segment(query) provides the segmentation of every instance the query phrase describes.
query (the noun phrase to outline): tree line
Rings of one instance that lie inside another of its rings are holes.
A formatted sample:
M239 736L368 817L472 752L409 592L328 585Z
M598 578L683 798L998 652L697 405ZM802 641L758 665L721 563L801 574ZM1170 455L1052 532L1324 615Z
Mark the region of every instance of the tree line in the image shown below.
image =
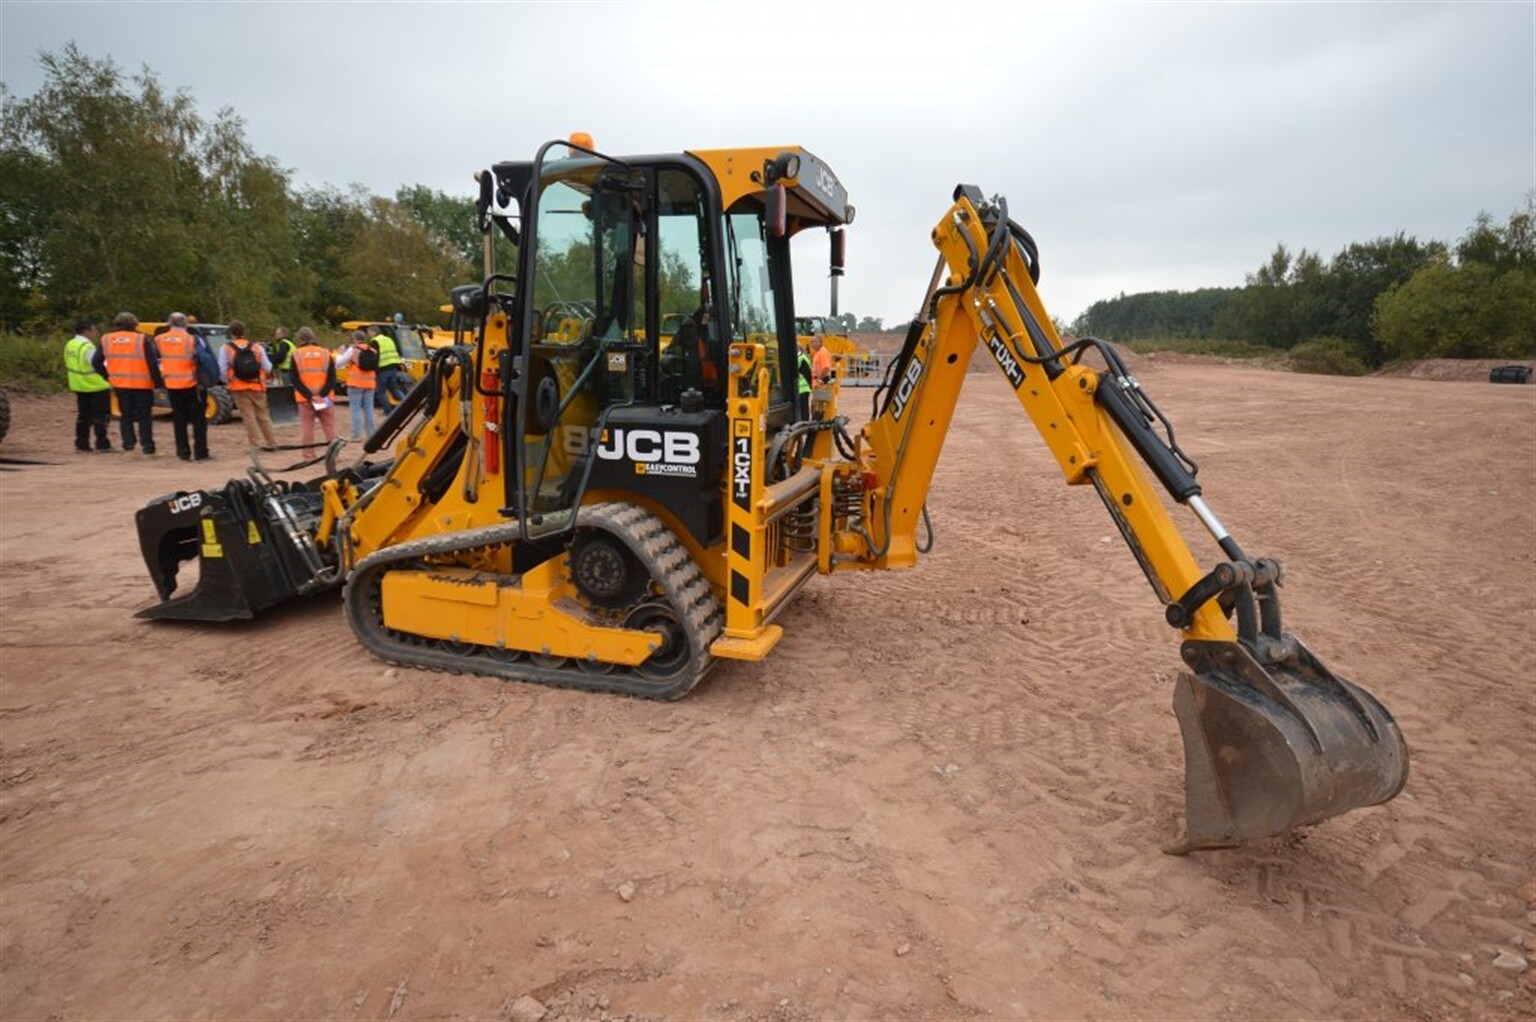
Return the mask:
M296 188L288 171L250 146L242 120L228 109L205 119L185 91L168 92L149 69L129 78L108 59L91 59L72 44L38 58L46 79L36 93L23 99L6 92L0 116L0 327L27 332L54 330L82 315L105 319L125 308L146 320L161 320L174 308L212 323L237 318L258 326L384 318L401 311L411 321L434 322L451 286L480 278L480 237L474 226L473 201L418 185L403 186L390 198L355 187Z
M1124 294L1092 304L1073 325L1073 333L1115 340L1230 340L1278 349L1328 352L1334 361L1367 370L1395 360L1432 357L1505 358L1536 355L1536 198L1528 195L1523 206L1501 224L1483 212L1456 243L1424 242L1403 234L1350 244L1328 260L1305 249L1293 253L1281 243L1265 264L1246 276L1244 287Z

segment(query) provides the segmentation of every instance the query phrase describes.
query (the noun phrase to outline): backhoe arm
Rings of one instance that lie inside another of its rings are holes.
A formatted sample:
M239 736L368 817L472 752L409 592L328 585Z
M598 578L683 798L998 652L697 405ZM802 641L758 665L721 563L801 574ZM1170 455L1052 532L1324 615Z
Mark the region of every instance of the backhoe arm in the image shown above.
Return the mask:
M1061 343L1038 296L1022 246L1008 243L988 258L988 231L1007 230L1006 213L980 202L979 194L962 193L933 233L941 264L925 304L925 328L894 366L882 413L864 429L879 487L887 495L869 530L877 546L874 567L899 567L915 562L915 529L974 347L983 343L1057 461L1069 485L1093 484L1164 605L1190 590L1203 574L1162 505L1114 413L1132 423L1139 413L1121 393L1098 395L1101 374L1060 354ZM1199 496L1200 488L1179 458L1152 435L1142 439L1155 462L1177 486L1175 497ZM1192 638L1231 640L1234 633L1217 606L1208 603L1195 609L1185 633ZM1119 390L1129 378L1109 376ZM978 206L996 221L989 226ZM884 511L892 513L887 532Z
M1063 346L1037 293L1038 257L1032 238L1009 219L1005 200L985 201L977 189L963 185L931 236L940 256L923 307L876 397L876 415L861 432L846 479L861 491L862 511L839 522L827 569L902 568L916 563L918 521L974 348L983 343L1071 485L1092 484L1165 608L1166 619L1183 633L1181 652L1189 671L1179 676L1174 699L1186 750L1187 836L1174 850L1231 846L1392 798L1406 781L1407 749L1391 715L1368 693L1333 674L1294 637L1282 630L1279 595L1281 568L1275 560L1249 558L1204 503L1194 463L1181 451L1167 422L1107 344L1091 339ZM1226 556L1203 572L1153 488L1154 477L1177 502L1189 506ZM1080 362L1090 348L1101 353L1104 371Z

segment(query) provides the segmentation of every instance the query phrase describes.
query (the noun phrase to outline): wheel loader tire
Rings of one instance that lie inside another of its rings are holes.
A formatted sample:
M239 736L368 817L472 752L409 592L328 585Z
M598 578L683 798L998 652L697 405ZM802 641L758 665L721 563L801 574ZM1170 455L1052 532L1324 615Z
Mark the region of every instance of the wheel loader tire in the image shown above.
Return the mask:
M8 392L0 388L0 441L2 441L8 431L10 423L10 406Z
M233 419L235 408L232 397L224 386L217 386L207 390L205 400L205 413L207 424L216 425L227 423Z

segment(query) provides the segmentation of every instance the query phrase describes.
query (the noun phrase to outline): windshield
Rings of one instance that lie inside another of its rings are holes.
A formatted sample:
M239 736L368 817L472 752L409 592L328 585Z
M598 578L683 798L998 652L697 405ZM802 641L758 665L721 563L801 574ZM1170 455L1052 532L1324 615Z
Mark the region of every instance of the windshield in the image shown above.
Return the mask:
M401 357L408 360L425 360L428 356L426 348L417 330L412 327L400 325L394 328L393 335L396 341Z

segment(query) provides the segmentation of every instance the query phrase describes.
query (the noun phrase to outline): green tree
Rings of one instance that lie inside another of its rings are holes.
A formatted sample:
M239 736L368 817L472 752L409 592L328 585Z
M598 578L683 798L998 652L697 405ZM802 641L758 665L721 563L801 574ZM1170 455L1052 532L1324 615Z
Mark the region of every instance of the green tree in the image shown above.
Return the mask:
M210 319L239 315L256 322L301 312L314 281L298 265L292 239L287 174L270 159L257 156L243 137L243 123L228 109L206 122L185 90L167 94L149 68L130 80L108 59L92 60L71 43L58 52L39 55L45 82L25 100L6 94L0 121L0 244L9 266L0 277L0 312L8 325L40 325L84 313L105 316L126 308L149 320L179 308Z
M1523 209L1513 212L1505 225L1495 225L1488 212L1480 212L1468 232L1459 241L1456 247L1457 259L1461 265L1476 263L1487 265L1501 273L1519 269L1536 267L1536 192L1528 193Z
M185 303L191 289L179 272L197 266L197 254L188 229L202 180L193 146L204 130L186 93L166 94L148 69L130 83L110 61L92 61L70 43L59 53L38 57L46 79L37 92L24 100L7 95L0 119L0 157L7 169L4 187L5 222L26 225L34 232L28 239L8 239L18 251L21 283L35 296L28 306L38 315L57 319L79 310L102 314L134 306L148 319L148 310ZM4 304L16 307L14 292Z
M1455 262L1442 250L1406 282L1381 294L1375 302L1372 322L1374 340L1386 358L1457 357L1505 358L1536 355L1536 238L1532 231L1532 201L1528 196L1525 208L1514 213L1505 225L1497 225L1483 212L1457 245Z
M243 136L243 122L228 110L223 110L199 146L203 173L202 200L194 209L193 237L196 243L198 295L183 303L193 309L208 308L202 318L220 321L237 318L265 326L297 322L313 310L319 275L300 261L298 240L294 228L296 204L290 192L288 174L271 159L257 156Z
M1266 264L1247 276L1245 288L1234 297L1225 315L1218 319L1218 328L1232 338L1280 348L1289 347L1300 339L1296 313L1297 297L1290 278L1294 258L1283 243L1277 245Z
M1161 291L1118 296L1093 303L1068 329L1078 336L1098 336L1119 341L1142 339L1199 339L1211 336L1218 320L1225 315L1237 288L1207 288L1189 292Z
M439 309L453 286L464 282L465 269L461 255L452 245L428 232L409 209L390 199L372 196L367 203L366 219L342 258L338 289L354 303L347 311L361 318L385 317L401 311L408 320L425 322L439 319Z
M476 225L474 200L467 196L454 196L418 184L398 188L395 197L396 202L407 210L419 221L429 234L448 244L460 255L466 266L465 276L479 278L483 260L483 238Z
M299 263L315 275L315 287L311 294L310 315L316 319L334 324L361 314L359 301L345 289L344 268L346 259L368 222L369 197L361 187L354 185L349 191L342 191L332 187L307 189L297 197L290 213Z
M1423 244L1401 232L1391 237L1382 237L1366 243L1352 243L1335 256L1322 283L1322 300L1328 311L1327 319L1318 325L1316 332L1329 334L1343 339L1370 365L1379 365L1388 357L1372 333L1372 315L1378 296L1405 283L1418 271L1445 254L1446 248L1440 241Z

